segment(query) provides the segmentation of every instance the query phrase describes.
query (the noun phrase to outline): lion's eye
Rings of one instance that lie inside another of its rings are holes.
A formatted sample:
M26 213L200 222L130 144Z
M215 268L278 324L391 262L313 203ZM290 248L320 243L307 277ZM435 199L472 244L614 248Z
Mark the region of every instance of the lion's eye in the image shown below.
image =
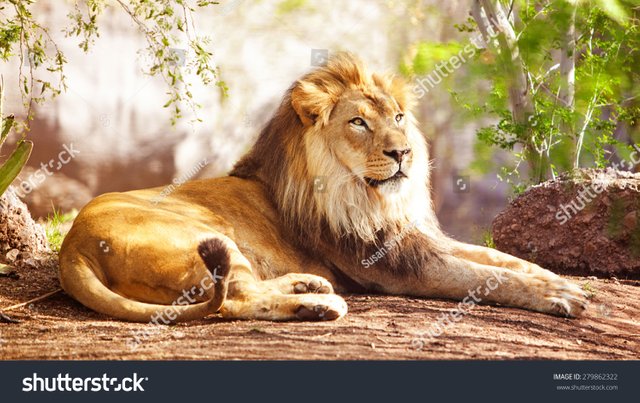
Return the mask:
M365 121L361 118L359 117L357 117L352 119L348 122L357 126L367 127L365 126L367 126Z
M400 113L395 116L396 123L397 122L401 122L404 116L402 113Z

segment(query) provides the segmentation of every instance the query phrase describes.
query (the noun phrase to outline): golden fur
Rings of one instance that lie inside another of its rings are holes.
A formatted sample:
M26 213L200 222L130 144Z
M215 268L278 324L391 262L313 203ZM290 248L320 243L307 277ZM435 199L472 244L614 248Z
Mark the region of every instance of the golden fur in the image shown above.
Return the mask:
M238 162L228 177L188 182L158 202L159 188L101 195L82 209L60 252L60 276L63 289L90 308L129 321L157 321L158 312L171 311L170 321L198 318L219 311L224 317L275 320L305 320L336 319L347 313L346 303L332 292L372 292L468 300L473 290L480 290L494 278L501 284L481 296L478 302L491 302L561 315L578 316L587 304L580 288L543 268L492 249L460 243L445 236L440 230L431 204L427 147L411 113L412 99L406 85L396 78L368 73L362 63L349 54L340 54L294 83L250 152ZM197 284L210 277L218 280L205 289Z

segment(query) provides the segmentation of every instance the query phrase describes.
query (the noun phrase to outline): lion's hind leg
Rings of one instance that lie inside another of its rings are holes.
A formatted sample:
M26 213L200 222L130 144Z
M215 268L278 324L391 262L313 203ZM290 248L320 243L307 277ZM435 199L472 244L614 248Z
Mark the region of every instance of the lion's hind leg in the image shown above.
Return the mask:
M240 299L227 299L221 311L223 317L231 319L247 319L281 321L310 321L335 320L347 314L347 303L340 297L334 294L311 294L289 295L266 293L259 294L251 293Z
M338 319L347 313L347 306L345 301L340 297L332 293L333 288L327 280L319 276L302 273L291 273L265 281L260 281L254 272L251 263L238 249L235 243L230 240L227 244L230 255L231 267L229 274L227 296L220 312L224 318L233 319L249 319L279 321L287 321L306 320L313 321Z
M231 319L249 319L279 321L311 321L334 320L344 316L347 312L346 302L339 296L328 292L332 291L330 283L320 277L311 275L294 275L290 274L271 280L263 281L247 278L234 280L229 283L229 290L228 297L221 310L222 316ZM301 293L303 286L309 292L309 287L314 288L314 293Z

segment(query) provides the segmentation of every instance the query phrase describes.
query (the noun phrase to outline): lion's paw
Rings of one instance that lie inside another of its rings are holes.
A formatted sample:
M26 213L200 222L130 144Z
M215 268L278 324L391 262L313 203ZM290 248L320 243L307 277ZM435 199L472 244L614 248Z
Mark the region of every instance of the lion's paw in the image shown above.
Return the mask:
M294 293L299 294L305 293L309 293L328 294L333 293L333 289L331 284L327 280L320 278L315 278L308 281L304 281L296 282L293 287Z
M545 285L544 296L545 306L542 310L546 312L561 316L572 317L580 316L587 307L588 304L587 293L577 285L560 277L552 279L546 278L544 280Z
M326 295L322 296L314 296L320 298L315 298L304 301L301 305L296 308L295 313L297 319L307 321L335 320L345 315L348 309L345 301L340 297L336 295Z

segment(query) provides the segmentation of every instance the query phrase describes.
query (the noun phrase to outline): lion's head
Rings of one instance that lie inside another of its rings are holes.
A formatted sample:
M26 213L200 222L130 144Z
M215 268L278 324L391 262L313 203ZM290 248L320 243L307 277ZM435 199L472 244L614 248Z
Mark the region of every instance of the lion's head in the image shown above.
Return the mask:
M416 127L411 111L412 99L406 84L399 78L368 73L362 63L350 54L341 53L329 60L327 64L305 75L290 88L277 112L263 130L252 150L233 168L232 175L244 177L256 177L268 186L285 222L292 227L311 234L328 229L335 236L351 235L366 242L374 242L380 230L396 232L413 223L437 225L433 215L428 186L428 158L425 140Z

